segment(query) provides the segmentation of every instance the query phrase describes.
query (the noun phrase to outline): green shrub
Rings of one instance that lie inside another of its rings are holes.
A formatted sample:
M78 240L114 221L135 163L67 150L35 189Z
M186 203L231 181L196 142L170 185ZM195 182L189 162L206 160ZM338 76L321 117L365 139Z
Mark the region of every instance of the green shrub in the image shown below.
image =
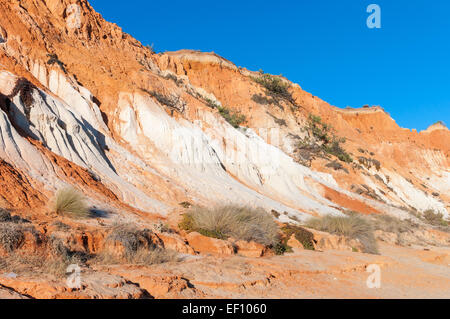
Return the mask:
M218 106L218 110L222 117L231 125L235 128L239 128L242 123L246 122L246 116L238 112L233 111L225 107Z
M275 244L272 248L273 252L277 255L283 255L286 253L288 253L293 252L292 247L291 247L288 245L286 240L281 240Z
M241 112L236 112L226 107L220 105L214 101L208 98L203 98L205 102L210 108L218 110L220 115L230 124L235 128L239 128L241 124L246 122L246 116L240 113Z
M183 216L183 221L179 224L180 228L190 232L196 231L206 236L221 239L227 239L231 237L238 240L253 241L268 246L275 245L279 240L279 236L278 227L271 215L261 209L254 209L247 207L234 206L230 205L210 209L195 207Z
M284 234L285 234L284 242L285 246L293 234L294 236L295 234L295 238L302 244L305 249L310 250L315 250L314 247L314 234L304 228L299 226L290 225L286 225L281 229Z
M86 218L90 216L90 213L85 202L83 195L73 188L66 188L58 191L55 196L54 200L54 204L53 210L59 215L64 215L68 216L72 218Z
M341 217L328 215L320 218L314 218L308 221L306 225L307 227L334 234L345 236L359 240L364 248L364 252L368 253L377 254L378 252L377 246L373 231L373 227L370 222L369 222L363 218L356 215L351 215L347 217Z
M441 213L436 213L434 210L430 209L428 210L426 210L423 214L423 219L428 223L431 225L436 226L444 226L444 227L448 226L448 221L447 223L444 219L444 215Z
M306 131L309 132L310 136L298 141L297 148L310 151L310 153L314 153L323 152L335 156L341 161L347 163L353 162L351 155L345 151L342 145L346 142L346 138L340 138L335 135L333 127L323 122L321 117L310 114L306 127Z
M251 78L256 82L261 85L266 89L269 94L277 96L290 100L292 100L292 97L289 91L290 85L279 77L273 76L269 74L261 74L260 76Z

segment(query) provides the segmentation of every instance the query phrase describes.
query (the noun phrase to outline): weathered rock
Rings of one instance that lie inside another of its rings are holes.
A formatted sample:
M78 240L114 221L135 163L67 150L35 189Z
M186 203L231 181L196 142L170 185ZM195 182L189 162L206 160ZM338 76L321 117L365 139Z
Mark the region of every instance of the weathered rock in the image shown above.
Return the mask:
M172 234L160 233L157 236L161 239L164 245L164 248L174 250L180 253L189 254L194 255L195 253L194 249L187 244L185 240L184 240L180 237Z
M186 237L189 244L195 251L203 254L226 255L232 255L235 253L235 249L231 243L227 241L213 238L204 236L196 232L191 232Z
M314 245L316 250L320 250L324 251L331 250L354 251L363 252L364 248L360 241L356 239L352 239L344 236L335 235L311 229L309 229L314 235Z
M233 239L229 239L229 240L233 245L236 249L236 253L243 256L252 258L256 258L261 257L265 254L267 248L263 245L255 242L249 242L241 240L237 241Z

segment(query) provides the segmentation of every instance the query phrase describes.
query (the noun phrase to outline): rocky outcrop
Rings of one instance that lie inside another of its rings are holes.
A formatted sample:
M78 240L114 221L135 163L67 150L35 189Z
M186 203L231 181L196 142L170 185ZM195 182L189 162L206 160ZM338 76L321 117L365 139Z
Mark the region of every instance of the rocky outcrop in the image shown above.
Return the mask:
M122 242L106 240L112 226L132 223L152 234L148 242L180 253L186 263L160 266L86 265L86 287L69 291L61 280L46 275L38 279L22 274L0 275L0 296L55 298L233 297L274 296L285 287L286 297L299 296L298 287L307 287L307 282L294 276L315 274L323 282L330 282L330 274L308 264L304 257L325 266L328 261L308 250L294 237L287 241L295 253L280 258L258 243L210 238L197 233L177 233L178 216L186 211L178 203L208 206L231 204L260 207L272 213L279 223L301 224L311 217L330 214L340 216L349 210L364 214L387 214L420 222L420 213L430 209L448 219L450 206L450 131L440 122L421 132L401 128L381 106L339 110L281 76L269 77L286 89L282 94L272 92L258 78L266 75L240 68L217 54L186 50L156 54L117 26L104 20L85 0L6 1L0 1L0 208L11 208L18 218L27 219L27 229L13 247L21 254L49 253L46 249L53 234L71 251L87 255L109 252L124 262L125 247ZM364 249L358 240L314 231L315 249L322 252L338 270L332 276L343 273L359 273L371 262L380 261L375 257L355 255ZM91 218L75 221L52 214L49 206L56 191L69 185L83 192L92 210ZM326 152L320 143L305 151L305 142L313 133L308 131L311 115L319 116L326 128L333 126L333 137L347 140L340 145L348 156L344 162L338 155L339 149ZM400 243L448 246L448 238L437 230L422 229L401 234L377 232L378 239L394 245ZM170 222L170 231L155 230L155 221ZM444 253L425 257L441 264ZM2 247L0 257L8 257L11 253ZM221 278L214 277L221 266L225 270ZM308 164L298 157L307 152ZM341 267L336 265L348 259L353 261ZM241 118L239 123L233 122L233 115ZM312 292L300 296L315 296ZM266 295L264 289L273 287Z
M189 244L196 252L205 254L224 255L233 255L235 252L233 245L229 242L222 240L204 236L196 232L192 232L187 235L186 238Z

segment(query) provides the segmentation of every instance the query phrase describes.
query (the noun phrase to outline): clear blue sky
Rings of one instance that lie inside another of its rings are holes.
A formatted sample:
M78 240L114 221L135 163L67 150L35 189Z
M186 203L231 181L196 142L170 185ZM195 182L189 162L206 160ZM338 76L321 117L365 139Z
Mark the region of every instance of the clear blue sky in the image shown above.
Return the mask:
M117 24L144 44L153 44L156 51L172 51L182 49L194 49L204 51L213 51L241 66L253 70L263 69L267 73L282 74L311 93L338 107L370 105L382 105L402 127L423 129L440 120L450 125L450 0L339 0L307 0L275 1L231 0L223 1L201 0L179 0L161 1L129 0L125 1L91 0L91 4L106 19ZM381 6L382 29L369 29L366 25L367 14L366 9L371 2Z

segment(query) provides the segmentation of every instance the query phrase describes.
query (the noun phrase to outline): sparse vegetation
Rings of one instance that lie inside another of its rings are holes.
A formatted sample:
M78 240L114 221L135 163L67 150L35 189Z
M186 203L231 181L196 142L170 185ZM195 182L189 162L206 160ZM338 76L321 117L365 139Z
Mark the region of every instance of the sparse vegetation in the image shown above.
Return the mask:
M173 81L177 86L181 86L179 85L183 84L183 80L177 77L178 76L172 73L168 73L163 76L164 79Z
M90 216L90 213L86 204L85 205L85 200L81 193L80 193L72 187L62 189L57 192L53 201L53 211L59 215L63 215L68 216L72 218L86 218Z
M268 112L266 112L267 114L273 118L275 123L281 126L287 126L287 122L283 119L280 119Z
M231 125L235 128L239 128L241 124L246 122L246 116L240 113L241 112L236 112L225 107L218 106L218 110L222 117Z
M195 207L183 216L183 221L179 224L180 228L190 232L196 231L205 236L221 239L227 239L231 237L238 240L253 241L268 246L272 246L278 243L279 237L278 227L271 215L261 209L253 209L248 207L230 206L223 206L211 209Z
M57 55L58 54L48 54L46 55L50 58L49 59L47 62L48 66L49 65L57 64L61 69L64 73L67 73L66 67L64 63L61 61L59 59Z
M359 158L358 156L358 162L362 165L369 169L373 166L379 171L381 168L381 162L377 160L372 158L368 158L360 156Z
M157 232L164 233L171 233L172 231L172 230L168 224L160 221L158 223L154 224L154 228Z
M356 214L352 214L348 217L330 216L330 215L319 218L314 218L308 221L306 225L307 227L326 232L345 236L359 240L364 248L364 252L368 253L377 254L378 252L376 241L373 233L374 229L370 222L361 217L357 216Z
M437 213L433 210L429 209L424 212L422 216L422 219L428 223L433 226L441 226L446 227L449 225L447 221L444 220L444 215L441 213Z
M150 91L143 89L141 89L153 97L161 104L178 111L182 114L185 110L186 103L181 99L181 97L175 95L167 96L161 93L154 91Z
M416 229L420 226L410 220L402 220L398 218L392 216L386 215L379 215L377 214L372 216L375 219L373 224L375 230L381 230L385 232L395 233L399 235L402 233L409 232L413 229Z
M348 174L349 174L349 172L347 168L346 168L340 163L336 161L332 161L325 165L326 167L331 168L337 171L338 170L342 170Z
M275 210L273 210L271 211L272 215L276 218L278 218L282 215L280 213Z
M293 251L292 248L293 247L288 246L286 241L282 240L279 240L272 248L273 252L277 255L284 255L285 253L289 253Z
M3 208L0 208L0 223L7 222L11 221L12 217L11 216L10 211L7 210Z
M268 94L274 97L278 97L286 99L289 101L293 101L291 94L289 91L290 85L279 77L268 74L264 74L260 73L259 77L252 77L253 81L263 86Z
M269 104L276 103L276 101L274 99L268 98L267 97L260 94L255 94L252 96L252 100L256 103L263 105L267 105Z
M246 120L247 120L245 115L235 111L231 110L228 108L220 105L216 102L208 98L204 98L205 103L211 108L213 109L217 109L218 110L220 115L230 124L235 128L239 128L241 124L246 122Z
M35 254L24 254L13 251L7 256L0 258L0 268L5 271L13 271L18 274L37 273L50 274L60 278L65 277L67 267L71 264L77 264L81 265L83 262L81 254L69 251L63 244L61 240L51 236L48 242L49 253L40 252Z
M305 249L310 250L314 250L314 236L311 232L304 228L299 226L290 225L286 225L281 229L285 236L283 240L283 245L286 246L288 241L291 237L293 234L297 240L302 244Z
M0 244L4 250L10 253L19 248L23 242L25 237L23 228L16 224L7 222L9 223L4 223L0 224Z
M192 205L190 202L185 201L178 204L180 205L180 206L184 208L188 209L193 206Z
M300 161L310 161L315 154L320 156L326 154L332 155L336 157L341 161L347 163L353 162L351 155L345 151L342 145L346 142L346 138L340 138L335 135L334 130L331 126L323 122L321 117L310 114L307 124L305 128L309 135L305 138L300 140L297 144L297 152L301 159Z
M56 227L58 229L56 230L63 231L69 231L71 229L70 226L60 221L55 221L52 225Z
M95 263L108 264L120 264L124 263L148 265L173 261L178 261L178 255L176 252L159 247L153 240L151 231L147 229L141 230L130 224L120 224L113 227L106 240L106 241L111 243L118 242L124 247L124 252L123 256L114 254L110 251L104 251L97 256L94 261Z

